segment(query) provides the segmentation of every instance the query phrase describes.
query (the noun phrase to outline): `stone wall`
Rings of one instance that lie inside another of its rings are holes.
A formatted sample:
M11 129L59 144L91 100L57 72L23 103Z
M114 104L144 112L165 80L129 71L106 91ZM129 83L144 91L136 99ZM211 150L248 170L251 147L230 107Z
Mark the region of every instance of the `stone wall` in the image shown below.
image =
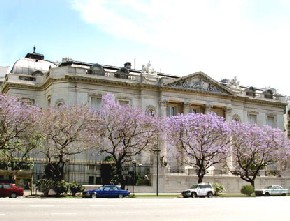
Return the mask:
M158 189L158 193L179 193L183 190L188 188L193 185L197 183L197 176L192 175L178 174L168 174L164 176L159 176ZM229 175L215 176L208 176L210 175L204 177L204 182L214 183L215 182L221 183L225 188L227 193L240 193L240 189L241 189L243 185L248 185L251 183L248 183L236 176ZM280 185L286 188L290 189L290 177L271 177L264 176L262 177L258 177L255 182L255 188L262 188L272 184ZM156 176L154 175L153 179L152 186L135 186L134 189L135 193L156 193ZM127 188L132 192L132 185Z

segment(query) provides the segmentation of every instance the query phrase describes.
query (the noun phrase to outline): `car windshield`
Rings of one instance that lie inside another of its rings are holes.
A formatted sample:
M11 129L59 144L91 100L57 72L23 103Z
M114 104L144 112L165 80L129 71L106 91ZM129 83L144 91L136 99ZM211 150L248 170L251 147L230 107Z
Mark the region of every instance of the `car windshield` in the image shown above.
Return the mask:
M266 187L266 189L282 189L282 187L280 186L270 186Z
M193 189L198 187L198 185L193 185L191 188Z

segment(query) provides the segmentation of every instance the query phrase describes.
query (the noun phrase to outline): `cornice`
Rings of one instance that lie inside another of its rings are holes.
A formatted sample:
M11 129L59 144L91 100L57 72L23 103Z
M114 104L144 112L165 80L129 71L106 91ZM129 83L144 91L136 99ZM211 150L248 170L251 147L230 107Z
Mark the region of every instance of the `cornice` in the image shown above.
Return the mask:
M34 85L30 85L18 83L12 82L14 83L10 82L6 82L4 86L3 85L2 90L1 92L5 94L6 93L7 93L9 89L13 88L22 89L35 90L33 91L37 90L37 87Z
M211 96L216 98L220 98L243 103L250 103L257 104L270 105L280 107L286 107L288 103L274 100L265 100L239 96L235 95L225 94L221 94L208 91L201 90L197 90L185 88L179 88L161 85L145 84L147 83L122 81L116 80L116 81L108 79L100 78L94 78L82 76L70 75L66 75L62 78L55 79L48 77L46 81L41 85L35 86L37 85L29 85L20 83L10 82L4 82L4 85L2 87L2 93L6 93L12 88L31 90L35 91L39 90L39 91L48 89L51 85L57 82L66 82L70 83L75 82L80 82L97 85L103 85L132 88L140 90L145 89L149 89L158 91L162 93L167 92L192 94L204 96Z
M107 79L96 78L92 78L80 76L76 76L66 75L65 78L68 82L83 82L92 84L96 84L100 85L101 84L112 85L121 87L123 86L128 87L132 87L136 89L149 88L153 89L157 89L158 88L157 85L153 85L137 82L116 81L107 80Z
M277 106L282 107L287 106L288 104L284 102L273 100L267 100L257 99L253 99L249 97L245 97L234 95L220 94L212 92L207 91L190 89L182 88L173 88L165 86L166 87L163 86L161 90L163 93L165 88L166 91L180 91L192 94L196 94L210 96L218 98L228 99L228 100L240 102L245 103L251 103L260 104Z

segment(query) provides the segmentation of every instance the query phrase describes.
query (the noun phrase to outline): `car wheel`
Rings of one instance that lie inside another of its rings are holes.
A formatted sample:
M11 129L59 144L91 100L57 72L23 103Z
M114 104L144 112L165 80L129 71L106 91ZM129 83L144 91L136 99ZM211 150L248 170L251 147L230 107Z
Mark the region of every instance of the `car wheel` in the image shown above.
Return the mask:
M96 193L92 193L91 196L93 198L97 198L97 194Z
M15 193L13 193L9 196L12 198L17 198L17 194Z
M212 192L208 192L207 195L208 198L212 198L213 197L213 193Z
M123 198L124 196L121 194L118 195L119 198Z
M193 198L197 198L197 194L195 193L191 193L191 197Z
M266 191L265 196L269 196L271 195L267 192Z

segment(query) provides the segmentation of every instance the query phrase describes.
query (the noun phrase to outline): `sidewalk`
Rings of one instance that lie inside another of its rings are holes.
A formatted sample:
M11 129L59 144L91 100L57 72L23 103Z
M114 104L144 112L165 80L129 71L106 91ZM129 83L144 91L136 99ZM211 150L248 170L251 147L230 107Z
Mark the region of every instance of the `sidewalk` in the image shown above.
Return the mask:
M134 193L136 197L140 196L141 197L156 197L160 196L161 197L180 197L180 193L158 193L158 195L155 193L141 193L137 192L136 194L136 192ZM24 197L39 197L43 195L43 193L39 191L35 192L34 190L33 192L30 190L24 190ZM133 195L132 191L130 195L133 196Z
M42 192L36 191L38 192L33 191L33 193L31 190L27 189L28 190L24 190L24 197L40 197L42 194Z

